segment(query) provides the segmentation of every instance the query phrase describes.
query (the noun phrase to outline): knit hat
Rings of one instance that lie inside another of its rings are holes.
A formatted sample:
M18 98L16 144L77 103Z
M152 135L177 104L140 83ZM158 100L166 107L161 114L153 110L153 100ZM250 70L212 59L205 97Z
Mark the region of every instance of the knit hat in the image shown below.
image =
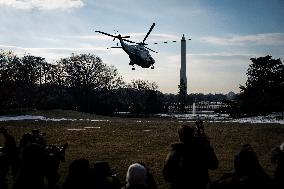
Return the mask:
M138 163L133 163L135 164L130 165L127 172L126 179L127 184L131 186L136 185L146 185L146 183L147 171L145 167Z

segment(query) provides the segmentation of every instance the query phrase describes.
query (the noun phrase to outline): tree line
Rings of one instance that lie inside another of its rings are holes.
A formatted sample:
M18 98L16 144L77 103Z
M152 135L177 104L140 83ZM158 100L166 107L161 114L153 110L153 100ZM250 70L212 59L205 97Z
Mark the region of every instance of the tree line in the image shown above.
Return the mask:
M155 113L168 112L170 105L177 105L175 110L179 112L179 96L172 94L164 94L158 90L158 85L154 82L150 82L146 80L133 80L129 83L125 82L114 66L109 66L104 63L101 58L93 54L85 54L75 55L73 54L69 57L60 59L54 63L49 63L42 57L30 55L25 55L20 57L11 52L0 51L0 113L16 113L34 109L53 109L57 108L64 109L68 109L92 113L112 115L116 112L130 112L136 114L151 114ZM187 96L187 104L197 99L201 101L207 98L213 100L216 95L191 94ZM219 100L226 95L220 96Z
M247 74L248 78L245 86L240 86L241 93L236 96L235 100L228 100L227 96L223 94L205 94L199 93L186 95L182 93L182 86L179 86L180 92L177 94L164 94L160 92L156 83L145 80L133 80L129 83L125 82L114 66L109 66L103 62L101 58L93 54L81 54L77 55L73 54L69 57L63 58L53 63L49 63L42 57L30 55L29 54L19 57L12 52L0 51L0 114L17 113L34 109L54 109L59 108L106 115L112 115L118 112L130 112L134 114L150 114L173 111L178 112L185 112L184 106L190 105L194 102L200 102L205 101L210 102L225 101L228 105L225 111L230 114L243 115L256 114L274 111L283 111L284 105L283 97L284 95L284 73L283 64L280 59L275 60L270 56L255 58L251 59L252 63L249 68Z
M0 113L7 113L23 111L33 109L52 109L56 108L76 110L86 112L102 114L111 114L117 111L130 110L137 113L146 113L144 112L155 113L161 111L162 105L159 101L161 97L156 84L152 82L140 80L134 80L129 83L125 83L115 67L106 65L98 56L91 54L87 54L73 55L69 57L60 59L53 64L47 62L44 58L30 55L26 55L19 57L12 52L0 51Z

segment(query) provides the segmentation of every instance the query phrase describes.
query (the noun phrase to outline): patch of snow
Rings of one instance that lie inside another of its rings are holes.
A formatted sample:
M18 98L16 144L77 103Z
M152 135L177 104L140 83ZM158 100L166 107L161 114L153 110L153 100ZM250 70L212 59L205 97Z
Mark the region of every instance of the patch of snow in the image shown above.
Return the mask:
M88 129L84 129L74 128L70 128L66 130L71 131L83 131Z
M61 118L46 118L41 120L46 121L57 121L55 122L64 121L77 121L77 119L73 119Z
M83 127L86 129L100 129L102 127L94 126L96 127L90 126L91 127L87 126L89 127Z
M240 118L236 119L229 117L229 115L225 114L220 114L209 112L201 112L197 114L157 114L158 116L163 117L174 118L178 120L178 122L182 122L182 120L186 121L187 122L193 122L198 118L208 122L224 122L243 123L263 123L284 124L283 116L282 112L273 113L269 115L265 116L260 116L244 118Z
M132 112L117 112L117 114L130 114Z
M278 118L271 115L267 115L269 116L260 116L254 117L242 118L233 120L234 122L243 123L273 123L284 124L284 120L282 119L283 120L279 119L276 119Z
M110 122L110 120L89 120L92 122Z
M178 120L178 122L182 122L184 121L189 122L193 122L198 118L208 122L224 122L245 123L273 123L284 124L283 116L283 112L273 113L272 114L265 116L260 116L234 119L229 117L229 115L225 114L218 114L206 112L200 112L202 113L194 114L157 114L158 116L163 117L174 118ZM19 121L24 120L45 121L81 121L102 122L110 122L110 120L91 119L79 119L57 118L49 118L42 116L24 115L21 115L17 116L0 116L0 121ZM142 120L138 120L135 122L139 123L142 123ZM94 128L99 128L97 127L88 127L89 129ZM147 122L152 122L150 121L144 121Z
M149 132L153 130L151 130L142 130L145 132Z
M17 121L26 120L43 121L74 121L84 121L101 122L108 122L111 120L97 120L83 119L79 119L57 118L49 118L42 116L25 115L21 115L17 116L0 116L0 121Z
M184 119L187 120L194 120L198 118L200 119L207 120L213 120L211 119L218 120L222 120L229 119L229 115L225 114L217 114L207 111L206 112L202 112L197 114L198 113L194 114L189 113L187 114L158 114L158 116L163 117L174 118L182 120Z
M47 119L43 116L37 116L25 115L22 115L18 116L0 116L0 121L11 121L26 120L40 120Z

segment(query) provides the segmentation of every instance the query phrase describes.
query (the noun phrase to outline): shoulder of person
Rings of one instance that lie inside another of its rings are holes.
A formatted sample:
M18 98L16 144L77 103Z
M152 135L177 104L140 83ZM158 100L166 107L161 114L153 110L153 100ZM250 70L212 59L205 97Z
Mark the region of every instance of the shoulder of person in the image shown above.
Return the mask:
M183 143L174 143L172 144L171 145L171 150L175 151L179 151L184 150L184 148L187 146Z

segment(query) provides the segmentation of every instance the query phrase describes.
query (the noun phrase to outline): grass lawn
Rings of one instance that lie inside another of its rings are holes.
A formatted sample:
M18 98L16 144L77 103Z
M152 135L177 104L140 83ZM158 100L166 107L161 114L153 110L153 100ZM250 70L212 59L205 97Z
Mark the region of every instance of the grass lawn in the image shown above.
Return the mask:
M30 112L34 115L45 115L49 117L60 117L81 119L90 119L89 121L86 120L53 122L51 121L16 121L0 122L0 126L5 126L15 137L18 142L23 134L27 132L31 132L32 128L37 128L41 131L47 133L47 140L49 144L61 144L68 142L69 146L66 152L66 162L61 164L60 171L61 177L60 182L63 182L67 173L69 163L73 160L79 158L87 158L92 165L96 161L105 161L109 162L111 166L116 168L119 172L119 178L124 181L127 168L131 163L138 162L143 162L149 167L155 178L159 188L168 188L168 184L164 180L162 176L162 169L166 156L170 149L170 144L178 141L177 129L182 123L176 120L153 118L120 118L99 116L69 111L57 111L45 112L41 111L37 112ZM275 166L270 161L270 152L273 147L280 145L284 140L284 125L276 124L221 123L205 123L205 131L210 139L219 160L219 168L214 171L210 171L211 181L219 178L222 174L233 170L233 160L234 156L239 150L242 144L249 143L253 146L264 169L272 176ZM94 127L84 130L67 130L70 129L84 129L84 127ZM92 119L103 119L110 121L91 121ZM0 145L3 145L3 137L0 135Z

